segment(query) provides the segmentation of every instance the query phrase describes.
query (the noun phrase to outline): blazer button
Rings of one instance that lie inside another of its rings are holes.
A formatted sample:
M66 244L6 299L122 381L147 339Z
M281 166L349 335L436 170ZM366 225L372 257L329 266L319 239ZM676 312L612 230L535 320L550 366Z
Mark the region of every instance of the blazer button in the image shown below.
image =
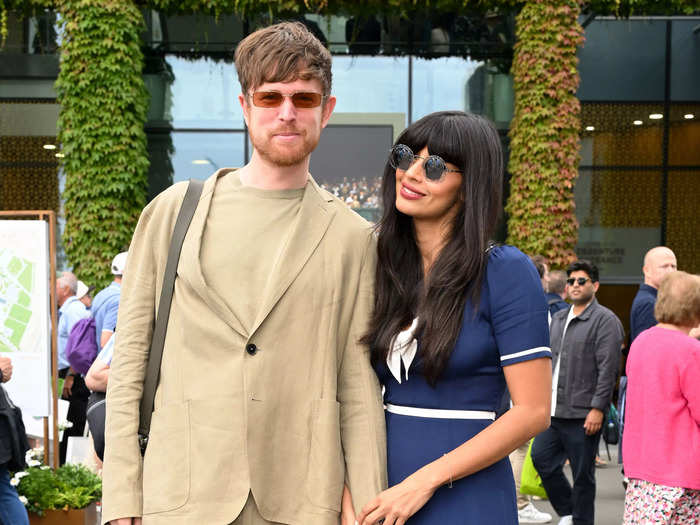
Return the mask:
M250 343L246 345L246 352L250 355L254 355L257 353L257 349L258 350L256 345L252 343Z

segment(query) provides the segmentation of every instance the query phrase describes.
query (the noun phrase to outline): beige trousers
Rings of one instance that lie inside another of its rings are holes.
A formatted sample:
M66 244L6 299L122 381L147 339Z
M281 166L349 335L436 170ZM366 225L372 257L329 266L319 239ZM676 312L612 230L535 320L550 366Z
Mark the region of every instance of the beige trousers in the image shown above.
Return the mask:
M284 525L277 522L272 522L268 521L261 516L258 510L254 499L252 493L249 493L246 503L243 509L236 519L232 523L231 525Z
M521 494L520 489L522 470L529 443L529 441L524 444L512 452L509 456L509 458L513 472L517 499L517 507L519 510L525 507L529 502L528 496Z

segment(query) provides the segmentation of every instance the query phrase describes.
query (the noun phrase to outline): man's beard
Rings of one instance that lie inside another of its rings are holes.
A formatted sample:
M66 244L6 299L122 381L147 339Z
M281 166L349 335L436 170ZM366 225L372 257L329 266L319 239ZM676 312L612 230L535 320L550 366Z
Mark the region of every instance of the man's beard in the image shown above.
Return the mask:
M302 142L291 147L286 147L275 144L273 136L276 133L282 133L286 131L295 132L300 132L294 128L289 130L277 130L266 137L262 138L257 135L251 130L250 136L253 146L260 156L276 166L287 167L298 165L306 159L316 147L319 141L320 134L311 137L304 132L301 136Z

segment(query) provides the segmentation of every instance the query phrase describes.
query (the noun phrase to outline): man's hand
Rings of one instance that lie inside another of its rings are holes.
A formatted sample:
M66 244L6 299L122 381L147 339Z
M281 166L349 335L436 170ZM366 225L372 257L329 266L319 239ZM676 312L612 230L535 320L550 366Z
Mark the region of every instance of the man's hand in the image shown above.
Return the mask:
M0 369L2 372L2 383L7 382L11 379L12 375L12 371L13 369L11 359L8 357L0 357Z
M115 520L110 521L110 525L141 525L142 521L143 520L139 517L140 518L133 517L135 518L122 518Z
M67 400L72 394L72 388L74 380L74 376L69 374L65 377L63 386L62 397Z
M604 413L600 410L593 407L589 412L586 418L583 426L585 430L586 435L593 435L601 429L604 417Z

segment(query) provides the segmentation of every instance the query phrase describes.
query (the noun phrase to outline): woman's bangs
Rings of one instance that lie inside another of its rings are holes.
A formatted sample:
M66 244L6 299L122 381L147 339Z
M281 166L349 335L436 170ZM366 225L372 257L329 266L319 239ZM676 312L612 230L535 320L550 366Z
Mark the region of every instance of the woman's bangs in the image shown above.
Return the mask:
M465 150L462 136L463 130L458 127L452 118L443 116L439 118L428 118L423 122L418 122L416 126L403 134L397 142L405 144L413 150L414 154L418 154L423 148L427 146L429 154L440 156L445 161L463 169L466 164Z

